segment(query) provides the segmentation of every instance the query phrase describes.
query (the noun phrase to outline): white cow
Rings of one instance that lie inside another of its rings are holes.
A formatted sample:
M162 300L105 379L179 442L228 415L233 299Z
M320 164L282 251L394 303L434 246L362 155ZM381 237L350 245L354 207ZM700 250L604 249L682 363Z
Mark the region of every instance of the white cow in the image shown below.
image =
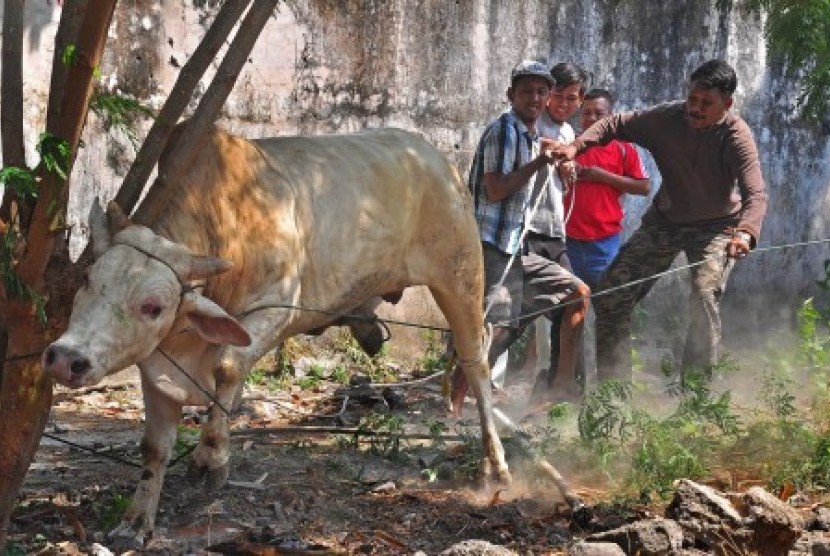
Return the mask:
M216 396L188 471L191 477L213 489L222 486L228 477L229 447L228 417L219 406L231 408L247 372L258 359L290 336L331 324L333 316L279 307L292 305L343 313L353 312L372 298L414 285L427 285L451 327L459 361L477 399L486 456L484 469L506 482L510 476L493 420L482 313L483 278L481 250L468 192L444 156L418 136L399 130L386 129L339 136L274 138L250 141L215 129L185 175L181 177L172 200L150 228L132 224L113 202L104 211L94 208L90 217L95 262L88 270L86 283L77 293L67 331L43 352L43 367L60 383L74 388L95 384L105 376L135 363L140 367L147 425L142 442L143 472L130 507L113 535L140 541L152 530L166 466L170 458L183 405L212 404L204 390ZM196 387L164 354L188 372L202 388Z

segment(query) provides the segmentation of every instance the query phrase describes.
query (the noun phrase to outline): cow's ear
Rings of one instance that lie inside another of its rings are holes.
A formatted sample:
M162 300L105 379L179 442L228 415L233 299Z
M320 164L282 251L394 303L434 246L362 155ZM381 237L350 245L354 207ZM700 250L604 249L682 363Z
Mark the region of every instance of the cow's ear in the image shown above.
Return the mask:
M97 260L110 246L110 236L108 226L107 217L99 201L97 196L93 202L90 210L89 219L93 258Z
M124 213L120 206L114 201L110 201L107 206L107 213L111 234L114 235L131 224L130 220Z
M208 342L222 345L247 346L251 344L251 337L242 325L228 314L220 307L212 301L205 297L194 293L187 296L190 303L186 315L199 335Z
M223 259L211 256L191 256L191 265L189 270L184 277L185 282L209 277L223 273L233 267L232 263Z

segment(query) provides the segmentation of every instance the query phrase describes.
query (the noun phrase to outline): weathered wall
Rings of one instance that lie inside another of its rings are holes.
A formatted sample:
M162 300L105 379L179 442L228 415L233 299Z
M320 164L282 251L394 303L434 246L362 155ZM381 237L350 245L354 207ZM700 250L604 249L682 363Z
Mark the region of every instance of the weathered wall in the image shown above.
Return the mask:
M797 83L782 76L781 68L767 60L759 18L743 11L739 0L732 9L716 10L714 1L654 2L647 0L342 0L286 0L265 29L225 109L222 125L247 136L344 132L387 124L419 131L447 153L465 175L482 126L506 105L505 92L510 66L523 57L542 57L550 62L576 60L594 75L593 84L615 90L622 110L683 97L686 77L696 65L712 57L724 57L736 67L739 77L736 107L756 132L770 194L770 210L761 239L762 246L826 237L830 146L826 132L801 122L796 112ZM103 82L158 106L172 86L178 70L201 38L215 8L200 9L181 1L154 2L124 1L119 5L102 74ZM825 246L755 254L736 269L726 303L737 310L727 314L727 327L768 326L790 317L795 301L816 291L812 281L822 276L821 265L830 252ZM92 117L74 178L73 213L80 224L93 195L112 196L134 153L126 139L106 136ZM54 32L60 8L45 1L27 3L27 99L44 101ZM30 138L42 129L44 115L38 103L26 104ZM666 294L678 286L668 279L648 301L657 315ZM642 203L632 203L632 226Z

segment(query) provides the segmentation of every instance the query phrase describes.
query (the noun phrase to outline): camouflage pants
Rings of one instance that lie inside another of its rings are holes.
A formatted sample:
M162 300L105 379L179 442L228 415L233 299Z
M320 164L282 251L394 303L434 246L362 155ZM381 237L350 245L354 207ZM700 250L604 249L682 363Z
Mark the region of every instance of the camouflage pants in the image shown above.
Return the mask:
M689 307L690 323L685 342L682 367L709 366L717 363L721 329L719 306L734 260L726 256L726 248L731 236L718 229L671 227L643 224L624 245L598 285L597 293L667 270L680 252L685 252L688 262L694 263L706 258L706 262L691 269L692 291ZM620 289L606 295L600 295L592 300L596 315L597 366L598 380L631 380L631 314L634 307L648 292L657 280L651 280L635 286Z

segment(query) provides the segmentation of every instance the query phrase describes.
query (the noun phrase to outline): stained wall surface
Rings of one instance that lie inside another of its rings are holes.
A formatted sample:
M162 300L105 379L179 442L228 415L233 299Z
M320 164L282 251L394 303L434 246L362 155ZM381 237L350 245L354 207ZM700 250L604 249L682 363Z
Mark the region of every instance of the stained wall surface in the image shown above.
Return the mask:
M522 58L577 62L593 75L592 85L609 88L617 94L619 110L635 109L684 96L687 76L696 65L712 57L724 58L734 65L740 78L735 107L756 133L770 196L770 209L759 245L766 247L828 237L829 126L808 125L798 117L798 81L784 76L782 64L768 58L762 31L763 16L748 13L740 0L723 9L708 1L655 2L648 0L286 0L279 7L262 34L222 114L221 125L246 136L342 133L369 127L395 126L418 131L441 148L465 176L482 126L506 107L505 91L510 67ZM199 42L216 11L216 1L186 2L121 0L101 73L101 84L159 108L183 64ZM828 245L756 253L738 266L725 299L727 330L772 327L791 320L797 301L818 292L814 281L823 277L823 261L830 256ZM73 177L72 218L77 227L74 248L84 242L86 212L93 197L112 198L136 151L126 137L106 133L92 115ZM61 8L57 2L27 2L25 81L30 161L35 161L31 146L43 126L53 39ZM663 327L673 327L683 281L676 277L663 280L646 302L647 314ZM629 201L628 230L637 225L644 203ZM656 186L660 176L648 161Z

